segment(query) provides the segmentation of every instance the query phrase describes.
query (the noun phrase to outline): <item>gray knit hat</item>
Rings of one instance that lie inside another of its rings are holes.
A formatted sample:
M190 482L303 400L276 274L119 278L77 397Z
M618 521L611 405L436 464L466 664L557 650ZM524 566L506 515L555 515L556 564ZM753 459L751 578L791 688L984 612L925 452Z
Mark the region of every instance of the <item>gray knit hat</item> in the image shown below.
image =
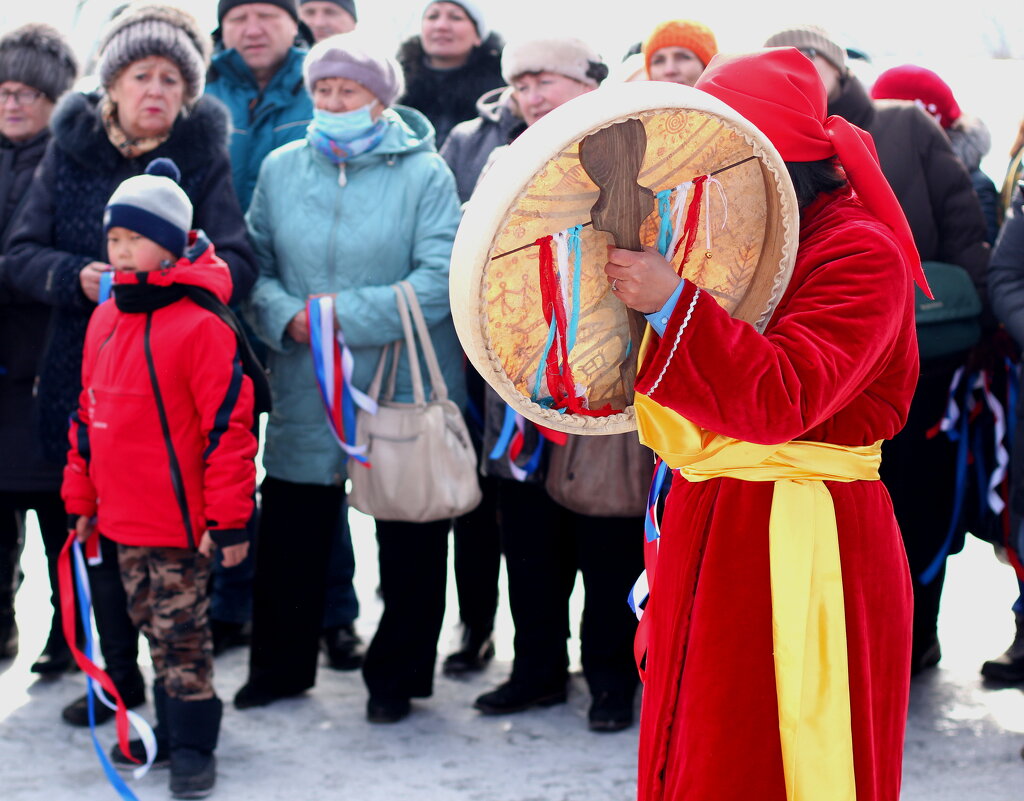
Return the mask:
M22 83L41 91L52 101L56 101L58 97L70 88L77 74L77 61L66 39L54 28L48 25L32 23L18 28L9 32L0 39L0 82L13 81Z
M391 106L404 91L404 81L402 69L394 59L374 48L360 32L349 32L328 37L314 46L306 56L303 67L306 89L312 95L316 81L326 78L339 77L356 81L376 96L384 106Z
M468 0L430 0L425 5L421 17L426 14L426 11L437 2L450 2L461 7L466 13L476 28L477 34L481 40L486 39L489 33L480 3L471 2Z
M589 44L572 37L564 36L533 39L510 43L504 47L501 62L502 75L507 84L511 85L516 77L530 73L550 72L562 75L596 88L608 75L608 68L599 55Z
M103 224L104 233L115 227L122 227L146 237L180 258L186 248L193 215L192 203L180 186L180 173L175 163L168 158L156 158L148 165L145 174L134 176L122 182L111 196L105 209Z
M195 19L185 11L168 6L149 4L127 6L110 24L100 40L98 73L103 87L109 88L123 69L133 62L152 56L162 56L174 62L180 70L186 85L185 102L189 106L203 94L211 44L209 36L203 33Z
M838 69L842 73L846 73L846 54L844 49L834 42L828 32L819 26L805 25L785 29L773 35L766 40L764 47L778 47L791 46L801 50L813 49Z

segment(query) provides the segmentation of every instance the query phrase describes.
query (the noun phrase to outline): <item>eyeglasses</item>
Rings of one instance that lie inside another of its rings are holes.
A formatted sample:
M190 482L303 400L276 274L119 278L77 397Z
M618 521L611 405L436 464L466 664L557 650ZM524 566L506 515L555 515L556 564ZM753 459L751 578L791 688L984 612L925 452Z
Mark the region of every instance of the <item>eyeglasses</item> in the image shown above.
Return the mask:
M41 91L30 89L15 90L17 91L4 90L0 90L0 106L4 105L12 98L18 106L27 106L36 102L43 94Z

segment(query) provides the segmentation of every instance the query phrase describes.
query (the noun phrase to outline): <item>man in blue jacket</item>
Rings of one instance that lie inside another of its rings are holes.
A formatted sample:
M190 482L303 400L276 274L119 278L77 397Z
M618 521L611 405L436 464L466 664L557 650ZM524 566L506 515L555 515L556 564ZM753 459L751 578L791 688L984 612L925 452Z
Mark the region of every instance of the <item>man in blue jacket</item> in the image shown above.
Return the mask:
M263 2L248 2L244 0L220 0L218 7L219 32L224 49L213 57L205 91L225 103L232 117L233 127L229 149L236 192L243 210L248 207L262 161L269 152L282 145L303 137L312 115L312 103L303 85L302 66L306 51L295 46L300 24L294 0L267 0Z

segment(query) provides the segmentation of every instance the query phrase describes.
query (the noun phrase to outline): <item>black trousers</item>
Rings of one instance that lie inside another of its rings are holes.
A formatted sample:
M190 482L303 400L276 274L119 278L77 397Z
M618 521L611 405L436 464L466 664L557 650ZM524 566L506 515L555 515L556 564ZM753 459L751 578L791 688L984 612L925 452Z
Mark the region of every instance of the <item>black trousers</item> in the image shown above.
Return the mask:
M901 531L911 572L914 601L913 624L913 664L936 639L936 626L945 574L945 565L928 585L921 582L920 575L932 562L944 542L952 516L956 484L956 462L957 446L943 432L929 438L928 433L942 418L945 412L949 386L958 364L923 365L905 428L891 440L884 443L880 474L891 496L895 515ZM963 546L963 531L957 533L951 552L957 553Z
M498 521L498 479L484 476L481 480L482 501L476 509L454 520L453 527L454 553L454 572L459 605L460 620L467 629L485 636L492 631L498 602L498 587L501 553L501 542Z
M377 631L366 653L363 668L364 680L371 696L388 699L402 699L431 696L438 640L444 618L448 538L451 520L422 523L409 523L377 520L376 525L379 550L380 583L384 608Z
M632 690L639 680L632 650L637 621L627 604L628 593L643 568L643 518L592 517L571 512L552 501L542 486L502 479L499 492L502 540L508 574L509 598L515 629L512 681L542 690L562 686L568 675L567 641L569 634L568 602L579 570L582 574L586 593L581 624L581 657L584 674L592 694Z
M13 599L18 583L18 564L24 537L24 516L26 511L34 510L38 518L47 564L51 590L51 602L52 608L51 631L59 632L61 628L61 614L57 571L58 557L68 535L67 518L59 491L46 492L42 491L27 492L0 491L0 614L13 613Z
M253 627L250 657L250 683L273 692L284 694L299 693L315 684L329 554L344 495L342 487L294 483L267 477L261 485L262 503L258 530L253 589Z
M144 684L138 665L138 646L139 632L129 616L127 595L120 573L117 544L101 535L100 542L102 561L99 565L89 565L87 569L89 578L95 623L99 637L99 644L106 670L122 695L137 699L142 696Z

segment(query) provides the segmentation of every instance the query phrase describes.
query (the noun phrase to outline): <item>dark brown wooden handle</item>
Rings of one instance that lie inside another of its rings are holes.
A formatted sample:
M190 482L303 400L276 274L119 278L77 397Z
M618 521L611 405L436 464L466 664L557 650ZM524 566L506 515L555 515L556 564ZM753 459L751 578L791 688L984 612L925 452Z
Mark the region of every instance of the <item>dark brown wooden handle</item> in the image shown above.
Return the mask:
M646 151L647 140L645 128L640 120L630 119L601 130L584 138L580 144L579 156L581 165L600 190L599 198L592 209L591 216L596 229L611 233L617 247L637 251L641 251L640 228L643 222L654 211L654 192L636 183Z

